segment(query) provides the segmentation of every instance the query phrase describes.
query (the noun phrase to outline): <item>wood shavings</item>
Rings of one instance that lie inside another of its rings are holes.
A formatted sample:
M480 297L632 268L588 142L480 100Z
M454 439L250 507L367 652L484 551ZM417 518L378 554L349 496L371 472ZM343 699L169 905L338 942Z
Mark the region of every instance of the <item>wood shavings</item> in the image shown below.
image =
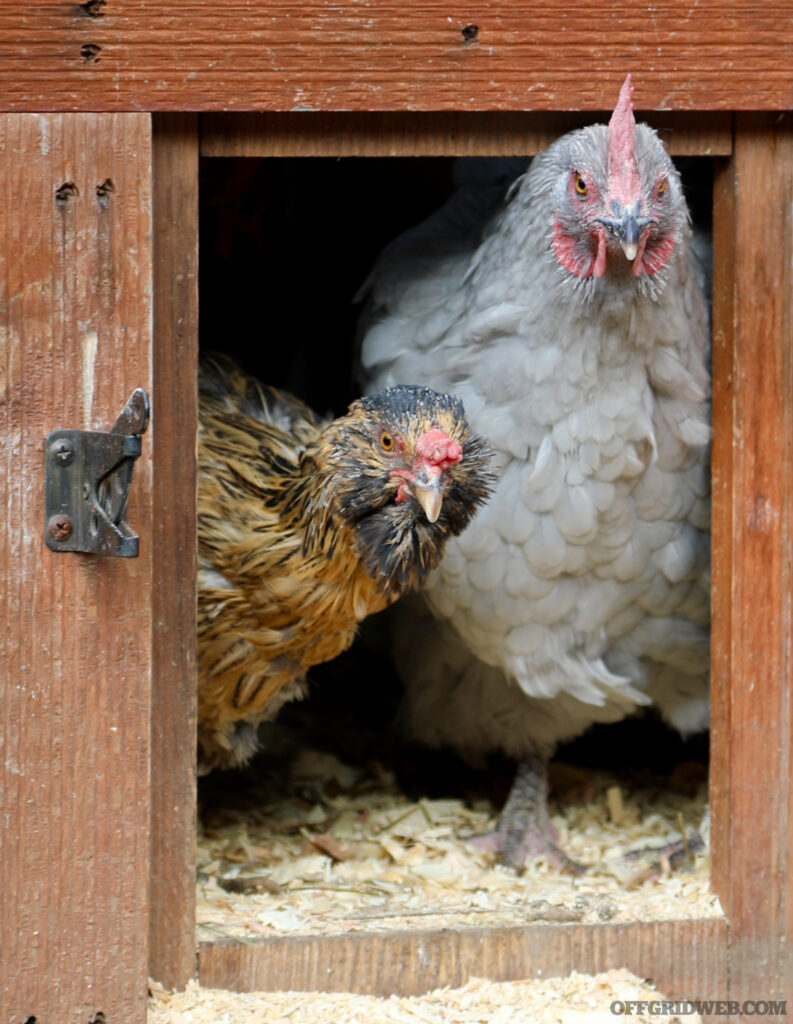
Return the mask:
M564 906L551 904L546 900L536 900L529 904L527 910L527 920L537 921L578 922L583 918L583 909L571 909Z
M624 808L620 786L609 786L606 791L607 804L611 823L615 825L620 825L624 820Z
M284 888L265 875L250 875L252 876L219 878L218 883L225 891L233 893L248 893L267 892L278 895L283 894Z
M354 851L344 846L329 833L324 833L319 835L311 836L306 829L301 829L301 834L308 838L310 842L322 852L326 854L336 861L344 861L353 859L357 856Z
M661 1002L663 996L626 970L619 969L595 976L574 973L563 978L534 981L494 982L474 978L460 988L442 988L420 996L387 998L344 993L293 992L237 993L201 988L191 981L185 992L170 994L160 985L151 982L147 1024L315 1024L319 1021L342 1021L346 1024L526 1024L613 1024L614 1020L644 1024L702 1024L701 1016L688 1014L683 1018L666 1014L623 1014L616 1018L609 1009L613 1001Z
M282 934L316 934L421 927L506 926L538 921L596 923L719 917L722 909L708 888L708 856L702 848L673 870L669 861L640 871L634 852L679 840L681 820L690 833L699 825L706 807L706 786L700 783L694 795L628 787L605 775L574 773L576 791L588 795L586 802L564 802L552 817L561 844L570 856L588 867L580 877L564 875L542 860L533 861L520 876L465 841L495 827L496 809L483 802L470 807L455 799L408 800L388 773L377 767L370 772L348 768L329 755L303 750L298 772L280 795L266 794L249 809L226 810L198 835L198 941Z

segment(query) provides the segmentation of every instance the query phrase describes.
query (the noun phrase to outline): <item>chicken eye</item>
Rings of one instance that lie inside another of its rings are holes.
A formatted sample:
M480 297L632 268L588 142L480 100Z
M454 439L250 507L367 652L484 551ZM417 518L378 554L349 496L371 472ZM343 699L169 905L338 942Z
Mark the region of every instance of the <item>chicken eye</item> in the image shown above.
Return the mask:
M582 197L587 195L588 191L587 185L580 173L576 172L575 173L574 187L577 194Z
M385 431L380 434L380 444L383 451L390 452L394 450L395 444L395 440L393 436Z
M657 196L661 197L666 193L668 181L664 177L659 184L657 188Z

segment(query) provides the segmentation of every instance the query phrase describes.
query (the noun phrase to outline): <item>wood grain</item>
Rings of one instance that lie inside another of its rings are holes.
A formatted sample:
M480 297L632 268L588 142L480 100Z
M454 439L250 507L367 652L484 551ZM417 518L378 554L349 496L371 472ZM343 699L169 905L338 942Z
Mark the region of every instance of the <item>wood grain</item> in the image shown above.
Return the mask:
M152 818L150 975L170 987L183 987L196 972L195 931L196 701L196 481L198 298L198 131L196 115L163 114L153 118L154 231L154 411L152 429L154 465L154 537L152 734Z
M730 921L730 996L736 999L793 998L793 861L791 851L791 618L793 607L793 320L793 117L737 116L733 165L719 178L716 244L728 251L733 270L722 268L717 279L719 323L714 354L717 380L714 461L714 649L715 697L714 877Z
M146 435L132 484L127 518L141 539L137 560L54 553L43 545L44 438L54 427L110 428L135 386L151 387L151 164L149 116L136 114L0 117L0 280L3 290L0 306L0 489L4 505L0 538L0 628L4 639L3 698L0 704L0 786L3 832L0 877L0 1017L4 1024L93 1021L100 1010L111 1024L139 1024L145 1019L148 915L149 814L149 705L151 680L152 488L151 443ZM75 189L61 202L56 201L56 189L69 182ZM96 190L110 179L102 202Z
M603 110L611 107L627 70L636 73L637 107L669 110L787 109L793 99L793 2L786 0L773 4L725 5L717 0L666 0L659 4L532 4L477 0L463 8L447 4L406 3L402 0L354 0L342 5L330 0L228 0L196 0L154 7L143 0L110 0L90 18L85 5L44 0L2 0L0 7L0 93L6 110L142 110Z
M329 156L333 157L534 155L565 132L589 123L607 122L610 115L605 111L599 114L499 112L381 113L275 113L205 114L201 116L201 154L210 157ZM689 113L638 112L637 117L658 129L671 155L729 156L732 145L731 115L727 112Z
M652 979L668 998L701 998L727 989L726 961L727 929L725 920L691 920L634 924L570 925L545 924L522 927L473 928L337 934L328 936L282 937L243 943L227 940L199 945L200 984L240 991L269 990L349 991L379 995L414 995L439 987L464 985L470 977L506 980L564 976L572 971L596 973L618 966L627 967L640 977Z
M734 343L735 311L735 169L733 161L718 161L714 169L713 220L713 325L712 374L713 386L712 505L711 684L710 755L709 790L711 818L711 885L725 905L729 898L730 872L730 804L732 640L733 500L733 452L735 352Z

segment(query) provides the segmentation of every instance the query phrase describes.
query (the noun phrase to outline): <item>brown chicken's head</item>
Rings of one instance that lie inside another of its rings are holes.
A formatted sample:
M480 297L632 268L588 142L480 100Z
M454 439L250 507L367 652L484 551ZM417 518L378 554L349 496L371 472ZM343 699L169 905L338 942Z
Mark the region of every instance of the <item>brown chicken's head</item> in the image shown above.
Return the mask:
M333 467L334 504L338 516L354 528L358 551L369 574L382 581L385 590L390 594L421 584L429 571L439 563L448 537L461 533L478 506L488 497L494 480L488 470L490 455L483 442L470 433L462 404L457 398L422 387L400 386L354 401L347 415L331 424L332 453L327 463Z
M657 134L645 124L636 125L633 112L631 78L629 74L621 88L619 99L608 125L594 125L566 135L548 151L554 201L552 249L560 265L577 279L597 279L607 275L634 279L643 287L668 264L679 243L688 218L679 177Z

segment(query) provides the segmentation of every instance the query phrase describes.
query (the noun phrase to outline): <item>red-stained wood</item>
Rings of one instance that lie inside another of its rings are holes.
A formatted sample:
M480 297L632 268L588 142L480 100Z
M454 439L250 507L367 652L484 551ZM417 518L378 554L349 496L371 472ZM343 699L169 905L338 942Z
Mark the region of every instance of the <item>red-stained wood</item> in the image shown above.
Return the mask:
M793 118L740 114L736 119L733 165L718 178L716 244L728 250L732 269L723 264L716 281L720 329L716 335L716 441L714 449L714 588L715 756L712 787L717 828L714 835L714 878L730 922L730 996L735 999L793 998L793 860L791 856L791 613L793 606L793 352Z
M733 501L733 410L735 291L735 170L733 161L718 161L714 173L713 218L713 335L712 358L713 397L712 494L711 676L710 757L709 783L711 820L711 885L724 901L728 898L730 879L730 786L732 643Z
M609 121L608 111L599 114L510 112L368 113L209 113L201 116L201 154L210 157L350 156L447 156L534 155L566 132L589 123ZM702 113L639 112L637 118L648 122L659 131L669 152L676 156L722 156L731 154L732 140L731 114L722 112Z
M152 818L150 975L170 987L183 987L196 972L195 919L196 711L196 478L198 298L198 128L196 115L166 114L154 117L153 134L154 222L154 382L152 435L154 466L154 540L152 730Z
M5 1024L29 1021L88 1024L101 1012L110 1024L140 1024L145 1018L147 953L150 783L149 707L152 660L152 465L150 437L145 435L131 488L127 519L141 538L137 560L51 552L43 542L45 437L55 427L110 428L135 386L151 387L151 161L149 116L138 114L47 115L0 116L0 283L0 493L4 505L0 535L0 630L3 636L0 769L2 852L0 859L0 1018ZM70 182L74 192L58 204L55 190ZM101 202L96 189L112 180Z
M405 0L352 0L344 5L328 0L228 0L198 0L155 6L143 0L108 0L104 3L2 0L0 7L0 105L6 110L483 110L610 110L625 73L636 74L637 107L672 110L787 109L793 99L793 3L725 5L717 0L667 0L660 4L535 4L477 0L469 5L412 3Z
M6 503L0 542L0 626L6 636L0 767L4 838L0 872L0 1020L91 1020L100 1009L112 1023L142 1020L149 920L148 859L151 840L151 970L160 979L180 986L192 973L194 686L192 529L195 324L195 120L175 118L160 122L155 153L157 274L154 417L134 479L128 517L142 537L138 561L54 555L41 543L43 438L54 426L110 426L133 386L151 386L151 211L148 119L140 114L0 118L4 234L0 271L0 491ZM222 108L438 109L462 113L370 117L310 114L204 120L203 151L210 155L320 155L528 153L544 144L564 120L513 114L489 115L476 110L603 109L612 101L626 65L618 46L605 57L604 32L628 24L637 12L575 10L557 16L580 19L552 55L531 40L547 31L547 12L481 5L469 15L481 24L476 43L450 45L435 12L410 30L410 9L367 4L371 22L364 25L358 3L343 13L324 5L184 5L153 20L143 5L110 0L97 20L64 3L23 8L0 0L0 108ZM714 312L713 879L730 918L729 993L732 998L792 998L793 788L790 784L791 462L793 455L793 139L789 117L738 116L733 157L716 175ZM471 974L511 977L628 965L677 997L722 996L727 986L727 924L681 921L642 925L558 926L205 944L199 950L202 981L234 987L306 987L409 992L462 981ZM722 74L710 70L724 21L713 22L707 46L701 16L717 19L715 4L697 7L687 23L675 2L632 42L639 105L704 109L790 106L790 7L731 13L731 48L721 47ZM728 154L733 147L724 123L674 116L669 138L673 152ZM94 63L75 60L73 50L91 37L102 41ZM680 16L680 63L672 69L668 23ZM79 196L56 208L53 189L70 180ZM95 187L109 177L115 185L107 208L95 203ZM149 794L149 699L153 704L151 766L155 795ZM482 71L487 25L499 26ZM696 55L685 46L700 31Z
M472 977L505 980L563 977L573 971L594 973L625 966L642 978L650 978L667 997L676 999L721 998L727 989L727 925L723 919L623 924L583 925L542 924L523 927L466 928L284 937L239 943L229 939L199 946L200 984L240 991L268 990L347 991L387 996L420 994L437 987L463 985Z

